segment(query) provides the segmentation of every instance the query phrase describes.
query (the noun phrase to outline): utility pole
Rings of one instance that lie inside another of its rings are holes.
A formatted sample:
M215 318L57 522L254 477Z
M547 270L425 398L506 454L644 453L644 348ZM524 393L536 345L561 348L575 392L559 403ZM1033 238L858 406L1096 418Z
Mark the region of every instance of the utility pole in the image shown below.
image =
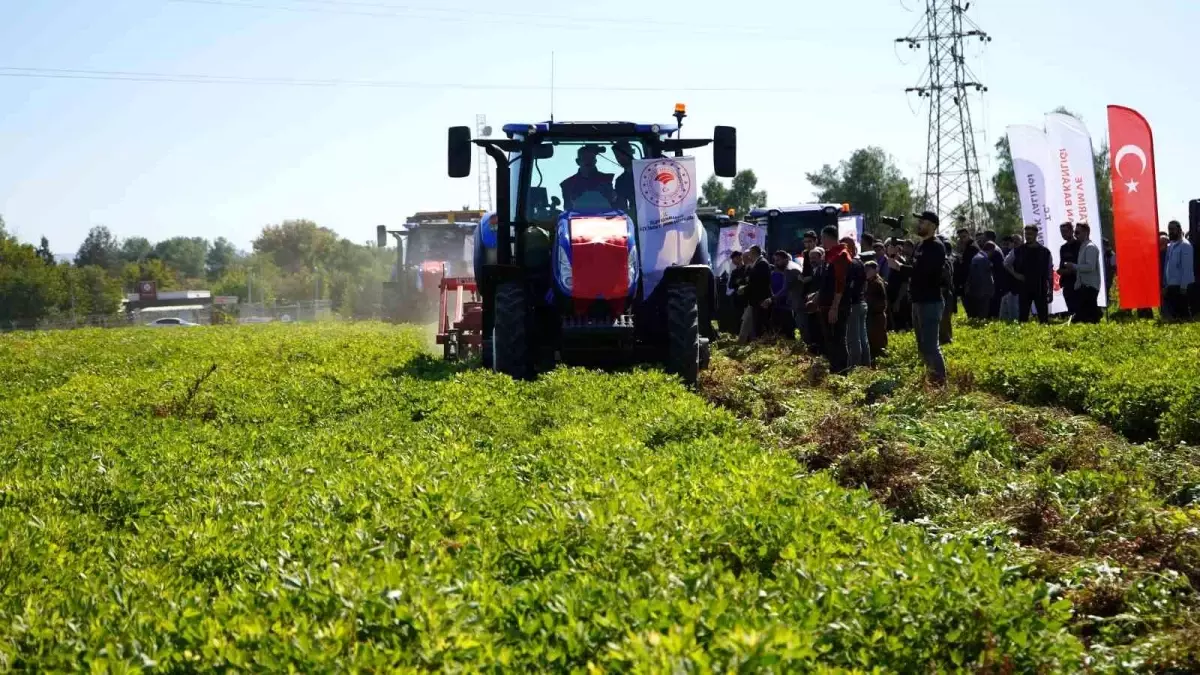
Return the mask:
M935 212L949 225L952 215L964 216L978 228L987 220L969 99L969 93L981 94L989 90L974 75L967 63L965 45L970 39L986 43L993 39L965 15L972 3L959 0L925 0L924 15L908 36L895 40L914 50L925 48L928 52L927 67L918 86L906 88L906 93L914 93L928 104L927 152L923 186L926 208Z

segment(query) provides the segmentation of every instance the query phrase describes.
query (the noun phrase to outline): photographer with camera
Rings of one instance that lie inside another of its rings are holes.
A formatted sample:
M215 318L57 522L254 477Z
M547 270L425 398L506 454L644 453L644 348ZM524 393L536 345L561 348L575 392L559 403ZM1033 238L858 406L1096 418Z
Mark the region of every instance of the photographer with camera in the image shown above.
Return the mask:
M906 235L902 219L897 217L881 217L880 222L890 228L891 236L885 244L885 256L888 264L887 289L887 300L888 328L892 331L904 331L911 327L912 314L909 299L909 292L912 269L911 265L912 251L905 251L905 245L911 248L911 242L905 239Z

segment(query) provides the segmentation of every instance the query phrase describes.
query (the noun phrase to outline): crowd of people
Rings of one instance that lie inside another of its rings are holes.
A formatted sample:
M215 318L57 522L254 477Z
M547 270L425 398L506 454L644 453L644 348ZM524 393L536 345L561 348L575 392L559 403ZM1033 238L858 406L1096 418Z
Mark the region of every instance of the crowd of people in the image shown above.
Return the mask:
M853 238L840 236L835 226L805 233L802 252L774 251L769 261L758 246L732 256L732 270L722 276L721 328L744 343L763 338L802 340L812 354L826 356L832 372L845 373L856 367L870 367L887 352L889 332L913 331L933 383L945 383L946 372L940 346L952 340L952 316L961 310L973 320L1050 321L1054 292L1060 289L1066 306L1065 317L1076 323L1098 323L1103 316L1098 303L1102 286L1108 295L1116 275L1116 258L1107 239L1097 244L1088 223L1063 223L1057 269L1051 252L1040 240L1037 226L1026 227L1023 234L1000 238L990 230L976 238L962 221L954 242L938 234L940 221L934 212L918 213L915 241L897 225L885 241L864 233L861 250ZM1190 319L1197 303L1193 251L1178 222L1172 222L1160 242L1162 314L1167 319Z

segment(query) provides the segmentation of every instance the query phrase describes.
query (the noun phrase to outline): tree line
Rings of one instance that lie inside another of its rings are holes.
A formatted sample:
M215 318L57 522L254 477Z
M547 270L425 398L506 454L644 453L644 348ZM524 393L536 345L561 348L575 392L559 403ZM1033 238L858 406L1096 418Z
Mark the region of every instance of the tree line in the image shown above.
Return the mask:
M71 263L57 263L45 236L38 246L21 243L7 233L0 216L0 321L29 320L117 313L123 293L135 292L137 281L154 280L160 290L209 289L215 295L238 296L242 302L300 302L317 298L331 301L335 313L357 318L373 316L381 300L381 282L389 277L394 254L341 238L334 231L307 220L290 220L263 228L249 252L239 250L224 238L174 237L154 243L143 237L118 238L105 226L93 226ZM805 175L815 189L811 199L824 203L850 203L854 211L865 216L867 230L880 236L889 233L880 218L910 214L924 208L924 200L915 182L905 175L885 149L873 146L853 151L848 158ZM985 222L971 225L994 230L1002 236L1020 232L1023 225L1008 139L1004 136L996 143L997 169L991 179L992 199L981 204ZM769 205L767 192L757 189L757 177L752 169L741 172L727 185L714 176L702 185L701 203L744 215L754 207ZM1112 207L1107 144L1103 144L1095 153L1096 175L1104 237L1111 236ZM1056 111L1079 116L1061 107Z
M21 243L8 232L0 216L0 321L27 321L117 314L124 294L135 292L138 281L155 281L159 290L209 290L215 295L238 296L241 302L287 303L329 299L334 311L352 318L375 316L381 297L381 282L389 278L395 255L368 244L356 244L309 220L291 220L265 227L252 243L252 251L241 251L225 238L173 237L154 243L143 237L118 238L107 226L92 227L71 262L57 262L46 237L42 237L38 246Z

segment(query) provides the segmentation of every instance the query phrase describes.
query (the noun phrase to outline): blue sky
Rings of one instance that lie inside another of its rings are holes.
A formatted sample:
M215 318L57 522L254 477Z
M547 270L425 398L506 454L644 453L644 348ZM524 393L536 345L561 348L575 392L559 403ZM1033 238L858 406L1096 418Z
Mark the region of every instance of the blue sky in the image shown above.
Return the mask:
M502 4L457 0L0 0L0 67L278 78L546 86L555 52L556 118L667 121L676 100L688 103L691 134L725 123L739 127L740 166L755 169L774 204L809 201L813 194L803 175L868 144L882 145L911 176L923 169L925 120L903 89L916 83L922 66L892 40L907 34L918 18L898 0L648 2L623 0L554 4L517 0ZM106 224L120 237L223 236L246 249L264 224L307 217L356 241L370 241L377 223L399 224L414 211L453 208L478 201L476 181L445 178L445 128L485 113L493 125L548 118L551 98L547 90L367 87L315 87L0 77L0 210L10 230L29 242L47 235L55 252L74 252L91 225ZM1193 30L1200 25L1200 3L1181 0L1144 0L1136 6L1114 0L975 0L969 14L995 39L985 50L971 46L975 72L991 89L975 113L981 161L988 176L996 164L991 147L1009 123L1041 123L1043 113L1061 104L1082 113L1097 143L1105 133L1105 104L1127 104L1148 116L1156 135L1161 217L1186 219L1186 199L1200 196L1194 168L1200 152ZM737 87L770 89L774 92L678 92L678 88ZM571 91L564 88L633 85L662 91Z

